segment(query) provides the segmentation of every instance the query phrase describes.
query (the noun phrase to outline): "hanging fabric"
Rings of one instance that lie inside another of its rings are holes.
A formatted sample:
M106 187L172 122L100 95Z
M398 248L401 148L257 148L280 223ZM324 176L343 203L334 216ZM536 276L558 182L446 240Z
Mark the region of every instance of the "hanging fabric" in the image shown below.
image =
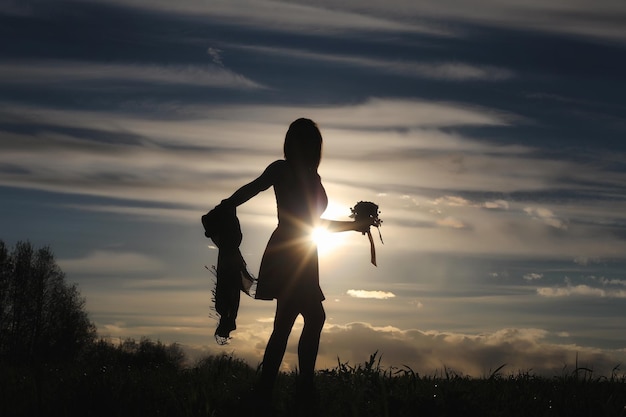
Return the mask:
M205 232L205 236L213 241L218 249L217 267L215 272L216 284L213 291L214 299L214 308L219 317L219 322L215 334L216 341L220 344L226 344L230 338L230 332L236 329L236 322L240 301L240 290L253 297L252 291L256 280L247 270L246 264L239 249L242 239L240 223L236 215L236 207L225 204L220 204L201 218Z

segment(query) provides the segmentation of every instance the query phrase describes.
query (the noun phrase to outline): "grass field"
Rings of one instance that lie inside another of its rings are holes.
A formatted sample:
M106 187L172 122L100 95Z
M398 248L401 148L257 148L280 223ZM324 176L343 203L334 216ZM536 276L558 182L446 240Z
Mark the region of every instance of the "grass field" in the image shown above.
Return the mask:
M5 417L32 416L216 416L254 416L251 389L257 376L257 369L232 356L208 357L191 366L183 366L181 353L178 349L147 341L114 347L100 344L91 353L68 364L19 364L3 362L0 366L0 415ZM498 370L483 378L463 377L443 370L438 375L421 375L408 368L382 369L378 356L374 353L366 363L352 365L338 361L336 368L319 371L316 376L319 405L317 415L330 417L403 416L614 416L626 416L626 377L616 368L614 375L607 377L595 377L589 369L564 369L561 375L550 377L539 377L527 372L507 375ZM273 406L275 416L297 416L294 397L296 373L284 373L279 376Z

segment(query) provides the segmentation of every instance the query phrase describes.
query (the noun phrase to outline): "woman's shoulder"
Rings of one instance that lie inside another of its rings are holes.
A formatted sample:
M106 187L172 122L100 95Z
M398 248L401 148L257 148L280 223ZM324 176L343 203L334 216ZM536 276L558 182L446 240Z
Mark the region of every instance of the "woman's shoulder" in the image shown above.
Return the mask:
M278 175L282 174L287 167L287 163L286 160L277 160L268 165L269 166L265 170L272 175Z
M286 160L276 160L268 165L261 176L264 181L268 181L273 184L276 180L282 176L286 167Z
M283 159L279 159L271 163L268 167L269 168L282 169L287 166L287 161Z

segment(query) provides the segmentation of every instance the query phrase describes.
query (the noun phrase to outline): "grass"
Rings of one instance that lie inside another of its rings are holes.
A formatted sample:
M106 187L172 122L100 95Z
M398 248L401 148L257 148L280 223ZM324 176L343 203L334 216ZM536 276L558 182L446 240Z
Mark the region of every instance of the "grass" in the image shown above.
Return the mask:
M0 415L13 417L26 416L166 416L170 417L183 416L253 416L250 410L255 408L250 391L257 377L258 370L230 355L206 357L189 368L182 366L180 351L147 341L117 347L102 345L70 364L22 364L0 363L0 390L3 398L0 402ZM590 370L577 368L554 377L539 377L527 371L508 376L501 373L502 366L484 378L463 377L445 369L441 374L424 377L408 367L383 369L380 364L380 357L374 352L366 363L352 365L338 361L336 368L318 371L316 378L319 401L319 415L331 417L404 416L553 416L626 417L626 377L618 375L618 367L611 377L594 377ZM275 416L294 416L296 408L294 397L296 373L284 373L279 375L274 400Z

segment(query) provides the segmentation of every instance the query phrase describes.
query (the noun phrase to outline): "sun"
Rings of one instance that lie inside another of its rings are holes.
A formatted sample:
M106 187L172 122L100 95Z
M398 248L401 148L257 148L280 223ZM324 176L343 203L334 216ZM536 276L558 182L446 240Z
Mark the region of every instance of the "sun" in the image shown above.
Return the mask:
M341 245L342 238L340 237L341 233L333 233L329 231L322 227L316 227L311 233L311 238L313 242L317 245L318 253L321 256L332 254L337 247Z
M317 227L312 230L311 234L311 238L314 243L319 246L327 246L333 244L333 233L330 232L323 227Z
M311 239L317 246L319 256L329 256L341 249L340 247L344 244L346 237L346 232L338 232L334 233L327 230L323 227L315 227L311 233ZM329 200L329 205L322 218L347 220L346 213L350 211L345 207L330 201Z

